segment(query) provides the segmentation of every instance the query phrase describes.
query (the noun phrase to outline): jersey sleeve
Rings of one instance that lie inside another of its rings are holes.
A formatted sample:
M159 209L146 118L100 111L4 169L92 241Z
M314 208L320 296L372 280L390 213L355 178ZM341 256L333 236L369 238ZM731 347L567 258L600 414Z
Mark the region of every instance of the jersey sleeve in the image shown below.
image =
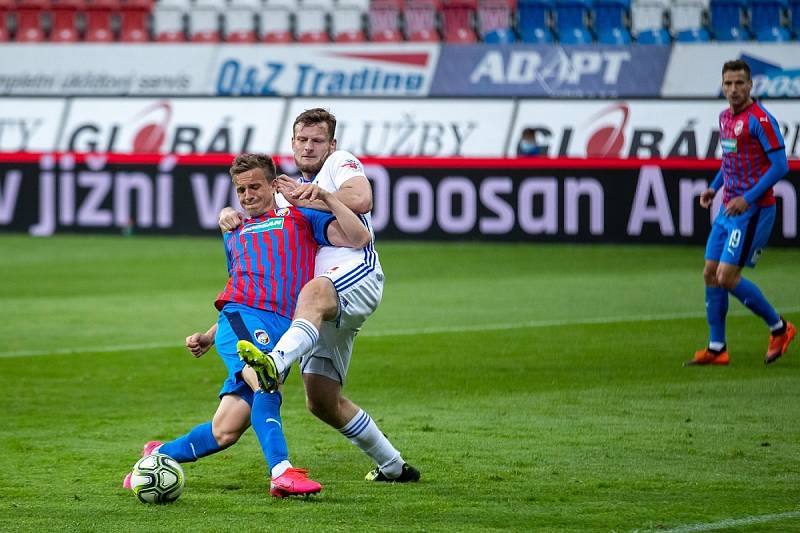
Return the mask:
M337 219L336 217L330 213L314 209L304 208L298 208L306 220L310 223L315 241L320 245L326 246L330 246L331 244L327 237L327 229L330 224Z
M341 187L343 183L354 177L361 176L366 176L361 162L354 156L350 153L345 151L336 151L330 156L333 160L331 162L331 177L336 186L337 190Z
M784 149L784 140L781 133L780 128L775 118L768 113L764 112L762 116L751 115L748 124L751 135L758 139L764 151L768 154L775 151Z

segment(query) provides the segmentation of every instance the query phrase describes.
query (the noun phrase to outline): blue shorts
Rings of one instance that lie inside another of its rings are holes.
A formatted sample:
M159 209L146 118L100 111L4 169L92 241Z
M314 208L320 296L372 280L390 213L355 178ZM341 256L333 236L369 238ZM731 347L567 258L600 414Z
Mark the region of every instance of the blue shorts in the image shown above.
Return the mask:
M239 340L248 340L264 352L270 351L278 340L287 330L291 324L291 320L273 312L265 311L234 303L227 303L219 314L217 331L215 341L217 352L228 370L228 375L219 392L219 397L229 394L236 394L251 403L253 391L243 380L241 372L246 364L239 357L236 345Z
M705 256L706 260L741 266L754 267L763 250L766 246L772 231L776 212L776 206L762 207L753 205L741 214L733 217L725 215L722 210L715 220L707 241Z

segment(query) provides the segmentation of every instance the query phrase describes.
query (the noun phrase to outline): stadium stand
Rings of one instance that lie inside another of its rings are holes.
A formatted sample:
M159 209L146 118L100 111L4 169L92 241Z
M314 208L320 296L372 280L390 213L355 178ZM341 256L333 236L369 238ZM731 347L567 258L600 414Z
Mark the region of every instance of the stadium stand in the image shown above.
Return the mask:
M705 6L698 0L673 0L670 10L670 16L674 40L678 42L704 42L710 40L710 35L704 23L704 16Z
M666 45L674 42L737 41L782 42L800 39L800 0L0 0L0 42L115 42L154 42L306 43L421 42L459 44L482 42L491 44L524 43L604 44L621 45L632 43Z
M744 26L743 21L746 14L747 0L711 0L709 8L710 12L711 30L715 39L719 41L735 41L748 40L750 37L748 32Z
M369 0L338 0L336 7L331 14L331 33L335 42L354 43L362 42L366 41L366 34L364 30L364 23L369 6Z
M438 23L439 5L437 0L406 0L404 11L404 19L405 23L406 39L413 42L439 42L440 38L437 29Z
M370 39L375 42L398 42L403 41L403 36L401 30L401 15L403 8L403 4L402 0L372 0L369 5L368 18L368 26Z
M445 43L463 43L467 44L477 42L477 36L474 30L477 7L477 0L443 0L442 7L442 25Z
M594 27L597 37L599 43L606 44L622 45L631 43L631 35L626 25L626 21L629 17L630 7L630 0L595 0L594 7Z
M631 6L631 27L632 33L638 43L643 44L655 44L662 45L671 43L671 37L666 27L665 20L665 11L669 5L659 0L636 0Z
M556 31L560 42L566 44L587 44L593 42L593 37L588 26L592 4L592 0L556 0L555 5Z
M787 0L752 0L751 7L751 30L755 36L756 40L768 42L789 41L791 37L789 30L783 26L782 21L783 13L789 9L789 4Z
M554 41L554 37L551 29L552 23L554 4L554 0L519 0L517 17L520 34L520 38L522 42L534 44L541 43L549 43Z
M260 0L231 0L227 8L223 12L223 19L225 30L225 41L233 43L254 43L256 40L256 29L259 25L255 22L260 15L262 4Z
M503 44L516 42L516 36L513 29L514 23L514 16L515 0L478 0L476 16L476 25L480 41L491 44Z

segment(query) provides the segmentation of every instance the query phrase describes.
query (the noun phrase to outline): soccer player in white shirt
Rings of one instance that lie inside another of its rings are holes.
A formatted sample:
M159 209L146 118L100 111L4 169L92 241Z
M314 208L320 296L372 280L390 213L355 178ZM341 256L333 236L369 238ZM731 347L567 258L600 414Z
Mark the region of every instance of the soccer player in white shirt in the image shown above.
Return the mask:
M324 109L316 108L300 113L293 125L292 147L296 164L302 175L302 183L283 176L279 178L279 190L288 201L299 206L328 210L305 184L312 183L330 192L357 214L373 236L373 241L361 249L320 246L316 257L315 278L306 284L300 293L292 325L268 355L251 345L239 354L258 374L263 386L268 389L275 389L293 362L299 360L309 409L318 418L339 431L378 465L366 475L366 480L407 482L419 480L420 472L405 461L367 413L341 393L350 362L354 339L366 319L376 310L382 295L384 277L374 244L374 234L371 224L372 191L360 161L349 152L336 150L335 117ZM220 227L228 231L240 223L238 214L227 207L220 215Z

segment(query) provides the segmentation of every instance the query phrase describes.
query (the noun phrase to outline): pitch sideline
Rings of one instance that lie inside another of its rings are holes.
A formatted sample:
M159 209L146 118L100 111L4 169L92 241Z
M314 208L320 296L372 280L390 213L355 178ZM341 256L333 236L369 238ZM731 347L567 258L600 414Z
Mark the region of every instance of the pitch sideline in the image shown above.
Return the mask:
M716 522L702 523L677 527L678 528L650 530L635 530L631 533L689 533L711 531L726 528L768 523L796 518L800 518L800 511L793 511L781 513L758 515L734 519L727 519Z
M548 320L538 320L501 324L486 324L482 325L400 329L377 331L366 331L359 335L363 337L378 337L401 336L447 333L459 333L533 328L556 327L577 325L608 324L634 322L650 322L700 318L704 318L706 313L690 312L683 313L671 313L656 315L630 315L576 319ZM48 355L66 355L86 353L104 353L120 351L132 351L146 349L173 348L183 346L174 342L123 344L108 346L81 347L58 349L46 351L38 350L0 352L0 358L29 357ZM747 316L751 314L750 310L742 309L729 312L728 316ZM800 312L800 306L781 307L782 312L790 313Z

